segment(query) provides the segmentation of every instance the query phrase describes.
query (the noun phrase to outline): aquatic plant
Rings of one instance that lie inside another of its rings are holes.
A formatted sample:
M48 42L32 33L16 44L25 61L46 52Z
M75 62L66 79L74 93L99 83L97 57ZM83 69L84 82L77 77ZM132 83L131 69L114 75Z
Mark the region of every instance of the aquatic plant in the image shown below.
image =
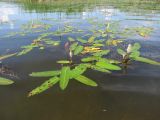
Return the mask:
M36 48L42 50L46 49L48 47L52 47L65 44L64 45L66 52L70 59L56 61L56 63L62 65L61 69L57 70L46 71L38 72L34 72L29 75L32 77L50 77L44 83L31 91L28 96L32 96L40 93L48 89L54 85L58 83L61 90L65 90L69 84L70 80L75 80L84 84L90 86L96 87L98 84L94 81L84 75L87 70L93 70L109 74L113 71L121 70L121 64L128 65L131 60L143 62L156 65L160 65L160 63L150 59L141 56L140 51L141 46L139 43L129 44L126 50L119 48L125 41L128 37L135 34L140 36L145 37L150 35L153 29L144 26L140 27L136 27L123 29L119 29L119 21L111 22L106 22L105 24L99 23L94 19L88 19L88 22L90 25L89 31L86 32L85 29L76 28L72 25L68 23L63 23L63 24L56 22L57 26L52 30L54 31L49 31L49 29L54 27L53 24L45 24L41 21L31 21L25 24L21 28L23 30L12 35L23 35L32 34L38 32L39 34L29 45L21 46L22 50L13 55L19 56L24 55L30 52ZM116 58L111 58L108 56L114 52L120 54L122 57L122 61ZM11 55L0 57L2 59L13 56ZM78 62L73 59L75 56L79 58ZM78 34L77 36L70 36L71 33ZM117 52L114 50L117 49ZM63 36L69 37L67 38ZM5 78L2 80L6 80ZM8 83L9 85L9 80Z
M128 33L132 33L134 35L138 34L138 35L142 37L146 37L150 36L151 32L152 34L153 28L149 27L141 26L143 27L138 27L126 28L124 31L124 32L130 34Z
M83 73L89 69L90 69L110 74L112 69L112 71L117 70L121 70L121 67L118 65L114 65L122 63L117 60L109 59L108 59L102 56L106 56L110 51L111 50L105 50L97 51L94 53L91 52L94 48L92 47L89 48L87 48L90 52L90 56L82 58L81 61L84 63L75 64L71 61L67 60L60 60L56 62L59 64L63 64L63 68L62 66L61 70L48 71L40 72L34 72L30 74L30 76L35 77L50 77L50 79L46 81L41 85L33 90L29 93L29 96L34 96L32 95L38 94L48 89L57 83L59 83L60 88L63 90L65 90L70 80L75 80L87 85L95 87L96 85L97 87L97 83L90 79L84 76ZM125 51L119 48L117 50L118 53L123 56L122 64L126 64L131 60L133 60L147 63L156 65L160 65L160 63L141 56L140 57L140 52L139 50L141 47L139 43L135 43L134 45L129 44L127 50ZM82 54L84 49L87 49L81 45L79 45L77 44L79 43L74 41L74 43L70 45L70 50L74 51L75 54L73 55L77 55ZM70 40L72 39L70 38L69 38Z
M0 78L0 85L9 85L14 83L12 80L1 77Z
M17 54L18 53L13 53L11 54L1 55L0 57L0 61L1 61L8 58L13 56Z
M124 50L123 50L119 48L117 50L118 53L123 56L122 61L122 63L127 64L128 64L129 61L132 60L146 63L156 65L160 65L160 63L150 59L143 57L140 55L140 51L139 51L141 47L142 46L138 43L134 43L134 45L130 44L128 46L125 52Z
M50 45L51 46L58 46L60 43L60 41L53 41L53 40L49 38L45 38L47 36L48 37L49 33L44 33L46 34L41 34L37 39L33 40L31 44L29 45L23 46L21 47L23 50L17 53L17 56L20 56L26 54L30 52L35 48L39 48L41 50L45 49L45 47Z
M87 65L83 64L79 64L79 65L73 68L72 68L69 66L63 66L61 70L51 71L38 72L34 72L29 76L36 77L51 77L50 79L46 81L41 85L33 90L29 93L29 96L34 96L32 95L38 94L53 86L55 84L59 82L59 85L62 90L66 89L66 88L68 85L69 81L73 79L74 80L76 80L82 83L90 86L94 86L94 87L98 85L92 80L88 78L83 75L82 75L87 69ZM66 61L60 62L58 63L66 63Z
M14 83L12 80L4 78L5 77L0 77L0 85L9 85ZM15 55L17 54L15 53L11 54L3 55L0 56L0 64L2 64L2 60L6 59ZM2 74L4 72L2 68L1 70L2 65L0 68L0 74Z

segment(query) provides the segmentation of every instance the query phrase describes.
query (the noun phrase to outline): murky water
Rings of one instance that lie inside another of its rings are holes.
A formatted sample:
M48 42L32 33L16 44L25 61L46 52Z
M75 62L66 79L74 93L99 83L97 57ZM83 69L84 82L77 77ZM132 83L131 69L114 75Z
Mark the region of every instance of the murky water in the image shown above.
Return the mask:
M0 86L0 120L108 120L158 120L160 116L159 112L160 110L160 67L143 63L135 62L129 67L126 74L123 74L124 71L114 72L110 75L90 70L86 72L86 76L96 81L100 85L96 88L86 86L75 81L71 81L68 87L65 91L61 91L57 85L46 91L38 95L28 98L27 95L32 89L40 85L46 79L42 78L34 78L27 76L34 71L42 71L56 69L62 67L55 62L58 60L65 59L67 56L64 47L64 43L68 36L83 36L82 33L74 34L76 33L70 33L70 34L58 36L53 36L53 39L64 41L60 46L50 47L42 51L37 49L35 49L31 52L25 55L17 57L12 57L3 61L3 64L7 66L18 75L19 79L16 79L14 84L9 86ZM6 36L22 30L21 26L29 21L42 21L47 24L51 24L55 27L50 28L49 31L52 31L67 24L74 26L79 29L84 29L86 34L89 33L90 26L89 26L88 21L92 21L96 20L96 22L104 24L108 21L119 21L120 28L139 26L151 27L153 31L150 36L146 38L138 36L128 37L127 42L132 43L138 41L142 46L141 52L143 56L151 58L160 62L160 1L141 1L137 0L133 1L125 0L121 3L116 0L90 1L83 1L70 3L65 1L61 2L50 3L43 1L25 2L25 0L22 2L8 2L4 1L0 2L0 54L16 52L21 51L21 46L30 44L41 33L30 33L26 35L15 35L7 37Z

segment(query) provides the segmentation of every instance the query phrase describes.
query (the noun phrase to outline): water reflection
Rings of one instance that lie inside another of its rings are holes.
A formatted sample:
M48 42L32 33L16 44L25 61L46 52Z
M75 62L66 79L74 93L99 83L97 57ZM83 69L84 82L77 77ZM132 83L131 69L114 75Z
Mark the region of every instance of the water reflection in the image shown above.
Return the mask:
M10 17L16 14L17 14L17 9L13 8L11 7L13 6L3 3L5 4L1 3L0 4L1 4L0 11L1 11L0 18L0 24L9 24L10 28L10 29L14 29L14 24L13 19L12 21Z

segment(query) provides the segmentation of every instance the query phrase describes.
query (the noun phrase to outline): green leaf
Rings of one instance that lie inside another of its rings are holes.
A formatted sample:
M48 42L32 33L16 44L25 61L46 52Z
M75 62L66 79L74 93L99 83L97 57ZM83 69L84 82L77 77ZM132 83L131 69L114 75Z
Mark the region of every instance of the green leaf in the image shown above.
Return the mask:
M63 67L61 71L60 78L60 88L63 90L66 88L69 82L70 76L70 67Z
M60 71L45 71L43 72L34 72L30 74L30 76L35 77L50 77L55 76L60 74Z
M132 53L134 51L138 51L141 47L142 46L138 43L135 43L132 47Z
M57 46L61 43L59 41L55 41L52 45L55 46Z
M132 58L139 57L140 56L140 52L139 51L135 51L133 52L128 56Z
M105 40L106 39L97 39L99 40L95 40L94 43L97 44L103 43Z
M105 50L92 54L94 56L101 56L106 55L111 51L109 50Z
M41 47L38 49L43 50L44 50L44 47Z
M80 45L79 46L78 45L74 51L74 55L77 55L83 51L84 47Z
M64 64L69 64L71 62L67 60L59 60L61 61L57 61L57 63Z
M120 70L122 69L118 66L112 64L105 61L100 61L96 63L96 65L102 68L104 68L110 70Z
M53 41L52 39L48 39L43 41L48 45L58 46L60 43L60 41Z
M113 64L117 64L122 63L120 61L112 59L105 59L105 61L107 61L109 63Z
M100 47L104 46L104 44L96 43L92 45L96 47Z
M87 41L83 39L79 38L77 38L78 41L85 44L86 42L87 44Z
M80 75L74 79L80 82L89 86L93 86L94 87L98 86L97 83L90 79L82 75Z
M94 70L106 73L112 73L110 71L104 68L98 67L100 66L92 65L89 67Z
M92 36L88 39L88 43L90 43L94 42L95 38L96 37Z
M54 77L52 78L51 78L43 83L43 84L31 91L28 96L29 96L29 97L40 93L48 89L54 85L60 80L59 77Z
M73 41L75 41L73 38L69 37L68 36L68 40L72 42Z
M150 64L156 65L160 65L160 62L157 62L153 60L147 58L141 57L137 57L133 58L135 61L138 61Z
M111 32L110 27L110 23L107 23L106 30L106 32Z
M15 55L17 54L15 53L11 54L9 54L1 56L0 57L0 61L6 59Z
M0 85L9 85L15 83L13 81L2 77L0 77Z
M117 52L121 55L124 56L122 55L126 55L126 52L123 50L119 48L118 50L117 48Z
M71 69L70 76L71 79L77 77L82 74L87 70L87 66L85 64L81 64L77 66L72 70Z
M18 53L17 56L19 56L29 53L31 51L32 51L33 48L31 47L29 48L27 48Z
M75 50L78 44L78 42L73 43L70 47L70 50Z
M84 62L89 62L94 61L97 60L95 61L99 60L100 57L95 56L91 56L91 57L82 58L81 61Z

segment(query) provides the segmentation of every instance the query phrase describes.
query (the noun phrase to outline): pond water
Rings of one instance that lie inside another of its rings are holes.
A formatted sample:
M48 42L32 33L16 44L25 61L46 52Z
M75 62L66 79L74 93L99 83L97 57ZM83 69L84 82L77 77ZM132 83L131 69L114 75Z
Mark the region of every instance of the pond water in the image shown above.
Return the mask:
M18 1L0 1L0 55L5 54L19 52L24 50L20 47L29 45L41 35L46 35L54 41L56 41L61 44L52 46L50 44L45 46L43 50L36 48L24 55L18 56L14 56L4 60L2 64L8 67L19 77L14 79L15 83L8 86L0 86L0 120L108 120L158 120L160 117L160 68L159 66L138 62L132 62L127 69L127 72L122 70L107 74L92 70L87 70L85 73L86 76L96 81L99 87L92 87L86 86L76 81L72 81L71 80L65 91L60 90L58 85L56 85L42 93L28 98L27 96L29 92L44 82L48 78L42 78L30 77L29 74L33 72L39 71L56 70L61 68L61 64L57 64L57 60L61 60L68 59L64 46L66 43L69 37L76 38L80 37L87 40L92 34L96 34L96 30L103 30L106 25L110 24L111 29L118 31L115 38L121 39L125 36L125 42L119 44L124 49L128 43L133 43L137 42L141 44L142 48L140 49L142 57L143 56L160 62L160 0L133 0L135 1L125 0L121 1L117 0L111 0L65 1L33 0L26 0ZM109 57L114 58L120 58L113 52ZM82 56L73 57L74 61L79 61ZM144 34L148 30L147 35L143 35L138 28L140 28ZM118 47L113 45L109 49L115 49ZM109 39L101 36L96 39ZM1 76L10 77L10 76L1 74ZM124 34L124 29L129 30Z

